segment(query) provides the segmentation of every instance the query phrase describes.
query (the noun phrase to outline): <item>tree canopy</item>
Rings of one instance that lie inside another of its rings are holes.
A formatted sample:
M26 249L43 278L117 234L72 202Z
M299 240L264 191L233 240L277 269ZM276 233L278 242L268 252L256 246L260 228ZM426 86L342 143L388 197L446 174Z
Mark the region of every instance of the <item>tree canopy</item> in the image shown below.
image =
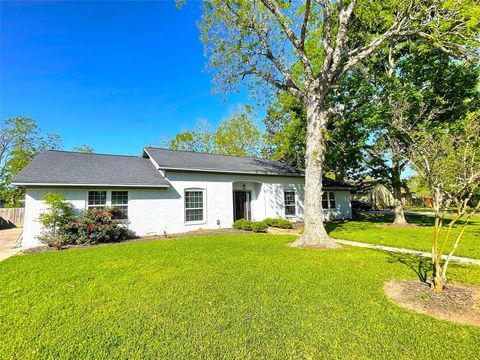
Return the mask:
M258 126L254 123L251 110L248 108L241 108L233 112L230 117L221 121L217 129L213 130L208 122L203 121L197 122L196 129L183 131L171 139L167 140L167 146L172 149L200 152L215 153L226 155L259 157L263 154L264 148L264 137Z

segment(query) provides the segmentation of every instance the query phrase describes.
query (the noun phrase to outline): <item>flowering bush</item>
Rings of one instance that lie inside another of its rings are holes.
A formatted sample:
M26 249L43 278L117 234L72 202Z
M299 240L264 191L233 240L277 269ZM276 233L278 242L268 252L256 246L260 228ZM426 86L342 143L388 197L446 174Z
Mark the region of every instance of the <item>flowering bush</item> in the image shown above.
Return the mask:
M83 218L79 218L75 221L70 223L66 226L66 234L69 243L84 244L92 244L112 242L116 242L132 238L134 237L134 233L122 224L120 220L115 219L115 209L107 209L101 210L91 209L86 212Z

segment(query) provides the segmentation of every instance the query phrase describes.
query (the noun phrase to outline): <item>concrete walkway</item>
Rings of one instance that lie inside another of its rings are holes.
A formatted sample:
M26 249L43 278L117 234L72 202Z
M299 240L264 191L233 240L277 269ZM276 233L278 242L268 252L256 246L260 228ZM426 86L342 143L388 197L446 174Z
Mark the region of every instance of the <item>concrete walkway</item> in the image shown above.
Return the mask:
M390 252L401 253L419 256L429 258L431 258L431 253L402 248L391 247L389 246L377 245L352 241L336 239L335 240L337 243L350 246L360 247L372 249L381 250ZM464 264L471 264L480 266L480 260L462 257L454 256L451 259L452 262L456 262ZM444 255L441 258L445 260L448 256Z
M21 248L15 248L16 242L23 229L21 228L14 228L10 229L0 230L0 261L1 261L20 252Z

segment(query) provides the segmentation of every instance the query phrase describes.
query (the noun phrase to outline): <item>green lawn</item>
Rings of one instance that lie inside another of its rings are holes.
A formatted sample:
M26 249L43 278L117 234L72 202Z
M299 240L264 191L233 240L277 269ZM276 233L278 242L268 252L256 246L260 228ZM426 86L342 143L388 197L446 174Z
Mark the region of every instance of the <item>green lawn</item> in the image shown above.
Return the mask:
M298 358L387 359L438 358L473 359L479 356L480 329L439 320L404 309L394 304L384 296L382 286L390 278L414 278L419 258L403 258L383 252L357 248L327 251L296 249L284 246L294 237L256 234L204 237L125 244L14 257L0 263L0 359L57 358L68 359L213 358L262 358L273 359ZM452 265L451 277L458 281L480 285L480 267Z
M333 238L376 244L426 251L431 251L433 232L433 217L421 215L407 215L407 221L412 224L416 224L420 226L405 228L384 226L393 222L393 215L363 215L358 217L356 221L351 221L341 224L327 224L327 230ZM480 259L480 217L474 217L469 223L455 255L473 258ZM456 237L452 236L448 248L450 250ZM452 233L454 235L458 233L460 228L458 225Z

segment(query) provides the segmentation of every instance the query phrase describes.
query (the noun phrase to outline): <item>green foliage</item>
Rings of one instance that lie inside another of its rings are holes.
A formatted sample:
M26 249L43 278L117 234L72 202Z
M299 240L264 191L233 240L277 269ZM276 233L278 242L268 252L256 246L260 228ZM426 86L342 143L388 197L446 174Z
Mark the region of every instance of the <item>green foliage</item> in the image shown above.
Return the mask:
M59 248L68 242L68 240L65 235L69 223L73 221L76 217L73 213L73 208L66 200L64 195L57 193L47 193L43 198L43 200L48 207L48 211L40 213L39 220L42 225L43 225L44 229L43 233L39 237L40 241L54 247Z
M243 218L238 220L233 223L232 227L236 229L241 229L249 231L251 230L251 227L252 221L245 219L244 220Z
M332 172L337 179L343 180L347 177L351 179L357 177L363 169L362 164L363 153L369 134L366 130L364 122L369 115L367 108L361 106L369 101L367 91L363 89L366 85L358 78L351 77L343 82L344 88L343 94L350 94L349 99L344 99L346 104L345 115L340 118L334 118L328 128L329 133L326 137L327 145L327 150L324 173ZM295 167L305 168L306 131L307 120L305 107L294 97L284 92L277 96L277 100L268 107L267 116L263 119L266 129L266 138L269 157Z
M167 145L170 149L188 151L214 153L237 156L249 156L256 157L261 156L264 146L264 142L263 135L253 120L251 110L247 107L236 111L228 118L223 120L215 131L211 131L211 125L207 122L197 122L196 130L187 130L176 135L174 138L167 141Z
M206 121L197 121L195 130L187 130L182 132L178 134L172 139L167 139L167 147L171 149L176 150L199 152L204 152L209 153L213 152L213 136L210 124Z
M251 230L254 232L259 233L263 233L267 231L268 227L268 226L265 222L261 221L257 222L252 222L251 226Z
M141 359L243 359L252 358L275 359L301 358L322 359L477 359L480 329L434 318L401 308L384 296L384 282L395 278L417 280L415 272L422 259L351 247L340 251L308 251L289 248L285 244L294 240L294 236L279 236L250 234L241 235L211 236L134 243L12 257L0 263L0 335L0 359L15 359ZM480 286L480 267L452 264L456 281Z
M268 218L263 221L270 227L275 227L285 229L292 229L293 227L293 223L290 221L286 219L278 218Z
M263 136L257 125L254 123L251 112L248 108L235 111L229 118L224 120L220 123L218 128L213 135L214 143L214 151L221 154L239 156L249 156L251 157L260 156L264 147Z
M233 228L256 232L266 232L268 225L263 221L259 221L257 222L245 219L239 219L233 223Z
M125 226L121 224L120 220L115 219L115 209L107 209L101 210L91 209L87 210L83 217L74 222L70 222L66 227L65 233L69 243L80 244L86 244L88 245L102 243L117 242L133 238L134 234Z
M87 153L91 154L95 152L94 148L92 146L84 144L73 148L72 151L76 152Z
M11 186L11 179L21 170L42 150L55 149L61 149L63 145L59 136L55 134L42 135L41 131L34 119L22 116L18 116L4 121L0 129L0 195L6 202L6 207L16 207L20 206L25 194L23 188L18 188Z

